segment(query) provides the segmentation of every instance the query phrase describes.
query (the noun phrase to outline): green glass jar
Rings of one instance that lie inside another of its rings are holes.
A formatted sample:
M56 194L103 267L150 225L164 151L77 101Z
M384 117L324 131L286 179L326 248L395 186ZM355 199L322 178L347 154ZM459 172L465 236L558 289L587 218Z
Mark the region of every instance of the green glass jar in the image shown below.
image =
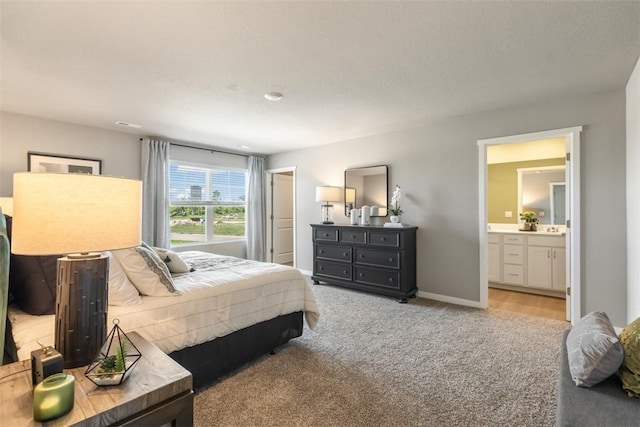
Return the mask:
M37 421L45 421L57 418L69 412L73 408L74 402L74 396L75 378L71 375L63 373L58 373L48 377L35 387L34 392L34 419Z

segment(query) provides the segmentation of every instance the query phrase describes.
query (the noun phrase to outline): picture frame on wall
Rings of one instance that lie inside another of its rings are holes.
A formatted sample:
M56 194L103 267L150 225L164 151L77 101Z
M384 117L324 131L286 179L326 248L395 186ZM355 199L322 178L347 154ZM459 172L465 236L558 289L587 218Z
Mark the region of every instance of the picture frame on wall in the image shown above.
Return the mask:
M102 171L102 160L96 159L54 154L34 152L28 152L28 172L35 172L64 173L75 173L101 175Z

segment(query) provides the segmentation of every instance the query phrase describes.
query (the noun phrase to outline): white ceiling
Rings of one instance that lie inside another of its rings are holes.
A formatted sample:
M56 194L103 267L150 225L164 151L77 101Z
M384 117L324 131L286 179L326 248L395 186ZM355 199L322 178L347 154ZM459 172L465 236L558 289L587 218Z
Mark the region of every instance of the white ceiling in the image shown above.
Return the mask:
M393 1L379 2L331 1L263 2L160 1L115 2L1 1L2 39L1 110L110 129L123 129L113 124L119 120L144 126L133 133L237 149L240 144L250 145L248 151L267 154L350 139L407 127L447 117L623 87L640 55L640 2L531 2ZM284 99L275 103L264 99L263 94L270 91L283 92Z

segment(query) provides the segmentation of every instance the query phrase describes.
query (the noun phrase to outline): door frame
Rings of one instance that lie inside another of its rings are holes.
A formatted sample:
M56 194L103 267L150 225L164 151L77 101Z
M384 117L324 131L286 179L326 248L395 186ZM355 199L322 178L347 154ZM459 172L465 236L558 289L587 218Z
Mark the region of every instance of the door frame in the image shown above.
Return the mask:
M566 163L566 186L568 190L566 195L567 209L567 224L566 243L568 266L566 275L567 279L568 301L570 308L567 312L573 325L582 316L581 298L582 288L581 274L580 217L580 134L582 130L582 126L478 140L479 152L479 211L480 277L480 305L483 309L488 307L488 257L487 249L488 237L487 177L488 173L487 158L487 147L493 145L508 144L561 137L565 138L566 153L570 157Z
M296 190L297 186L296 182L296 166L288 167L265 170L267 186L267 203L265 223L267 224L266 243L265 253L266 253L268 262L273 262L273 253L271 252L273 247L273 192L272 181L273 175L286 172L291 172L293 179L293 235L293 267L297 267L297 217L296 213L297 211Z

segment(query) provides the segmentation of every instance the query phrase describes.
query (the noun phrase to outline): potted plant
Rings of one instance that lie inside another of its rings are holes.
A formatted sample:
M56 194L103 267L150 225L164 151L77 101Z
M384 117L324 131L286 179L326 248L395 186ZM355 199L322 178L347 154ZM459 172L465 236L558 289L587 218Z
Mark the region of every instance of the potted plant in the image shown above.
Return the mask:
M396 185L395 189L392 196L391 204L389 210L391 214L390 219L392 223L398 223L400 215L402 215L403 211L400 206L399 202L401 198L401 189L399 185Z
M520 219L524 221L524 231L537 231L537 225L538 221L537 214L532 211L525 211L520 213Z

